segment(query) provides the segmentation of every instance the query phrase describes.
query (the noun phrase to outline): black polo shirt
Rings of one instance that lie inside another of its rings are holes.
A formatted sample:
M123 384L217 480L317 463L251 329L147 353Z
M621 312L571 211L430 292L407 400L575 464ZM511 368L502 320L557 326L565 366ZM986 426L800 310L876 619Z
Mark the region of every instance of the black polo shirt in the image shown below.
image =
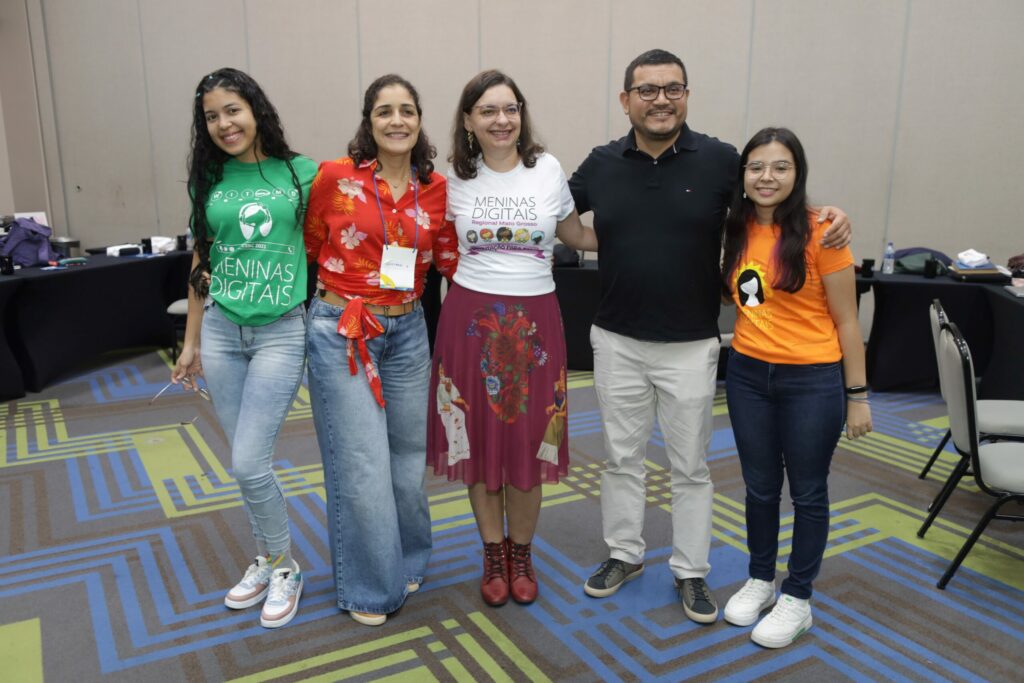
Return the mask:
M606 330L644 341L671 342L700 340L719 336L717 323L720 301L720 261L722 228L737 175L739 155L733 146L683 127L677 141L656 160L636 147L634 130L620 140L595 148L568 181L579 214L594 211L594 226L598 237L601 298L595 324Z

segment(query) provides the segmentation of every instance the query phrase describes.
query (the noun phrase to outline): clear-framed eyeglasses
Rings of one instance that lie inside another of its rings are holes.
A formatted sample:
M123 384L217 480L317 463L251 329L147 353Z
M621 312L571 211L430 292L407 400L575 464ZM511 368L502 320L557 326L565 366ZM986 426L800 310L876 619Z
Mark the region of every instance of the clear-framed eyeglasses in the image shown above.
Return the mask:
M191 378L184 378L179 383L185 391L190 391L194 390L200 396L207 401L211 400L210 394L206 388L197 386ZM149 405L151 405L166 392L172 387L175 386L175 382L169 382L149 401Z
M790 162L786 161L762 162L748 162L744 167L748 176L759 177L763 175L766 169L770 169L772 177L779 179L785 178L790 173L794 170L794 165Z
M508 119L516 119L520 117L524 107L524 103L513 103L502 106L490 105L481 105L472 107L480 117L488 121L496 119L500 111Z
M670 100L678 100L684 97L688 91L688 87L686 83L671 83L663 86L659 86L648 84L643 84L629 89L628 91L635 91L641 100L646 101L653 101L657 99L660 92L664 92L666 98Z

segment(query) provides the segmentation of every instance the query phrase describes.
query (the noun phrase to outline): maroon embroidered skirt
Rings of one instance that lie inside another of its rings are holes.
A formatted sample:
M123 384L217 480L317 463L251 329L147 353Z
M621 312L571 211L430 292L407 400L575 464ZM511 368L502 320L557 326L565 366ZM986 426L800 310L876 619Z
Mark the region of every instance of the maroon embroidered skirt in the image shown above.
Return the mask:
M490 492L509 484L525 491L543 483L555 483L568 472L566 357L563 326L555 293L522 297L487 294L452 285L442 307L435 344L428 411L427 460L436 474L471 485L483 481Z

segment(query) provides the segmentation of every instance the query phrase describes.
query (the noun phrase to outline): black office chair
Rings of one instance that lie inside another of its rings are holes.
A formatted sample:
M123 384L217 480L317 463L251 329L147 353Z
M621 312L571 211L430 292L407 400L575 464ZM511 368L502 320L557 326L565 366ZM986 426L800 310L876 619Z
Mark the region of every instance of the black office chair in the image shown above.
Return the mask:
M1024 401L1006 400L981 400L977 402L977 420L980 441L1003 440L1024 440ZM970 474L970 459L963 455L951 472L928 508L929 514L918 532L918 537L923 537L944 505L963 477ZM946 400L946 384L957 379L944 377L942 365L938 360L940 356L940 334L942 327L950 323L940 302L936 299L929 308L929 312L937 362L941 394ZM951 438L951 429L947 431L918 477L924 478Z
M939 358L940 382L944 374L947 381L944 394L949 409L950 427L955 448L968 461L978 487L985 493L996 499L979 521L959 552L937 584L938 589L944 589L991 520L1024 521L1024 515L1000 514L999 509L1011 501L1024 502L1024 443L1012 441L981 443L979 438L974 369L969 348L954 323L946 323L940 330Z

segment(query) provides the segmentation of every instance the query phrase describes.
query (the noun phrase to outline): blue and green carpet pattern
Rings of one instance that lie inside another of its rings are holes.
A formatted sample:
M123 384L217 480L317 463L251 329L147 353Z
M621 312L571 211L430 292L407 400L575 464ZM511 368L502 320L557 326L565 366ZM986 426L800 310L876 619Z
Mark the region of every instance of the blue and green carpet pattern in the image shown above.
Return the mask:
M249 562L254 551L223 438L209 403L175 389L150 402L168 380L169 360L161 351L121 356L24 399L0 405L0 660L5 681L674 681L691 680L904 681L1021 680L1024 648L1024 546L1019 525L995 521L945 592L934 585L991 499L965 480L925 539L915 536L926 508L958 458L949 450L924 482L915 476L947 428L938 394L878 394L873 402L876 431L860 441L839 443L831 474L832 524L826 559L815 589L813 628L788 648L770 652L751 643L748 628L690 623L682 613L668 568L671 490L662 434L656 428L648 447L647 572L611 597L597 601L584 595L581 584L606 556L600 526L601 425L589 373L570 375L571 473L557 485L547 486L533 554L542 590L536 604L489 608L479 598L480 544L463 486L427 475L435 541L430 570L423 587L381 629L359 626L334 605L324 508L323 478L306 389L300 390L278 441L276 468L289 500L294 554L307 580L299 614L289 626L272 632L259 626L258 608L234 612L223 607L223 596ZM709 458L716 487L709 582L721 604L746 580L744 489L722 392L715 401L715 431ZM792 514L783 512L779 569L784 574L792 532Z

